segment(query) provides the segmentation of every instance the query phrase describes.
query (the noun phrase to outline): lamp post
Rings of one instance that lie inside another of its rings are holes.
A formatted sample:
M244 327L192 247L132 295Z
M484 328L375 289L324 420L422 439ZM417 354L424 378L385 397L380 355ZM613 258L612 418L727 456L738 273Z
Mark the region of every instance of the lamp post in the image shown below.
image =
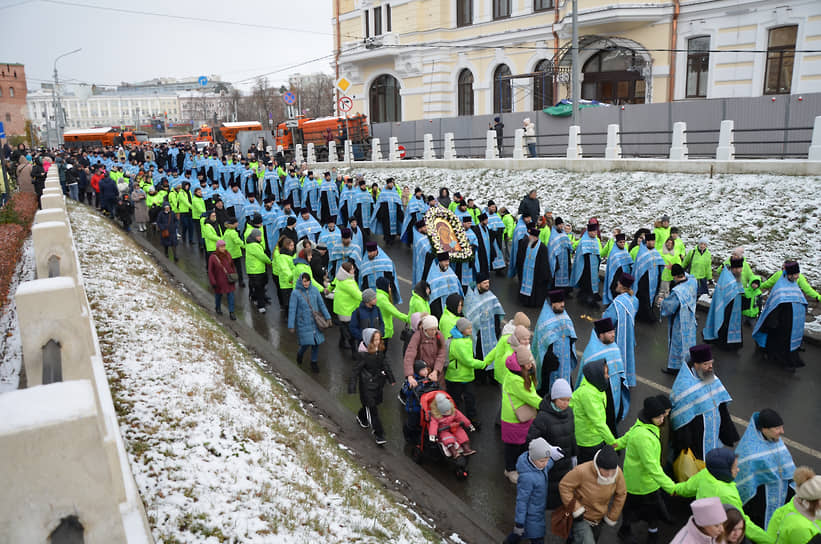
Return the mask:
M55 58L53 68L54 83L52 96L53 100L53 105L55 113L55 126L58 146L63 143L63 116L60 95L58 91L59 79L58 81L57 61L64 57L81 51L83 48L79 48L72 51L62 54Z

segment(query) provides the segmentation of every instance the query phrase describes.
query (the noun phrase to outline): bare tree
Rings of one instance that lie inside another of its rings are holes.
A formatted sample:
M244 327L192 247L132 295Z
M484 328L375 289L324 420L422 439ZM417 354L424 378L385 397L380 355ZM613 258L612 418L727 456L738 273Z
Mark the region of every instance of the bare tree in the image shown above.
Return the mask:
M295 74L289 77L288 83L291 91L299 97L302 111L305 116L314 118L319 117L330 116L334 114L333 89L333 81L330 75L322 73L316 73L307 75Z

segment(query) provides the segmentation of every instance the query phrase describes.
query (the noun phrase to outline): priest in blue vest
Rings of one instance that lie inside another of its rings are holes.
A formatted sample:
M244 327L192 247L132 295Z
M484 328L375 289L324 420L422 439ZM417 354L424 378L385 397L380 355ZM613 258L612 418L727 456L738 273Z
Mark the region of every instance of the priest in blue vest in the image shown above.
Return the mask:
M464 315L472 324L474 352L475 358L482 360L496 346L502 330L502 322L505 312L496 295L491 291L489 276L485 273L478 273L475 289L469 289L465 296L464 303Z
M573 323L565 308L565 293L563 289L556 289L548 292L548 297L543 306L536 325L531 345L536 364L536 374L538 381L538 393L543 397L548 395L555 381L560 378L570 383L572 371L576 367L577 363L575 348L577 337Z
M529 213L525 212L519 218L514 228L514 229L511 241L511 251L508 272L508 277L512 278L516 275L517 271L516 265L518 248L519 244L522 240L527 238L527 234L531 224L531 217Z
M668 317L668 355L667 366L661 370L666 374L678 375L680 369L685 362L691 347L697 344L697 324L695 315L697 300L697 283L695 279L686 273L681 265L677 263L672 265L671 272L673 276L672 288L668 296L661 300L661 317Z
M342 254L341 248L342 246L342 241L340 229L336 225L336 216L329 216L327 222L326 226L322 228L317 241L318 244L324 244L328 251L328 262L327 271L332 280L335 275L337 267L341 264Z
M489 228L489 217L487 213L481 212L478 217L479 223L470 227L478 241L475 263L477 274L489 275L492 270L501 270L505 265L501 249Z
M616 286L616 297L601 316L611 318L616 328L616 342L621 353L625 369L625 377L628 388L637 386L635 354L635 318L638 308L638 301L633 294L632 287L634 279L630 273L624 273L620 277Z
M394 304L401 304L402 300L399 290L397 274L396 273L394 263L386 253L379 248L376 242L367 242L365 247L366 253L362 260L359 270L359 280L360 290L370 289L377 290L376 280L381 277L386 278L393 288L392 296Z
M720 348L739 349L742 345L742 297L744 290L741 280L741 276L743 268L743 258L731 257L729 267L723 266L713 294L706 322L702 334L705 341L710 343L714 342Z
M304 180L301 191L301 204L303 208L309 208L314 216L318 216L320 200L320 183L314 176L313 171L308 171L307 176Z
M665 265L663 258L655 248L655 234L648 232L638 248L633 269L634 282L633 290L639 302L639 308L636 319L650 323L655 322L654 305L659 291L661 275Z
M335 219L338 214L338 208L339 194L337 186L330 173L325 171L323 180L320 187L319 200L319 213L318 218L322 224L327 224L329 218L333 216Z
M405 209L403 221L400 231L400 237L403 242L412 246L414 241L413 229L418 221L423 220L425 214L428 209L428 206L424 199L423 193L421 187L416 187L413 195L410 199Z
M389 247L393 244L397 235L401 234L401 229L404 219L404 209L401 198L395 187L393 178L387 178L385 188L380 192L374 205L374 209L371 217L370 228L373 233L383 235L386 243Z
M571 285L570 275L571 269L571 256L573 249L572 244L563 227L563 221L561 217L557 217L553 227L554 230L551 235L548 242L548 252L550 276L552 279L551 288L564 288L567 292Z
M450 260L449 253L445 252L439 252L436 257L437 259L437 265L431 267L425 279L428 283L430 287L430 294L429 298L431 313L438 318L440 318L444 310L447 297L452 294L462 295L461 283L456 275L450 267Z
M598 293L599 289L599 272L601 245L597 236L598 224L590 222L587 226L587 230L581 238L576 248L571 274L571 284L579 289L578 298L581 303L595 308L599 306L598 302L601 298Z
M318 236L322 229L321 225L319 223L311 214L311 209L307 207L303 207L300 211L300 216L297 218L296 229L298 239L301 239L307 236L312 243L316 243Z
M516 253L517 257L515 264L515 269L520 281L519 292L519 299L522 304L528 307L540 307L544 304L549 288L551 275L548 259L548 248L539 240L539 230L534 227L529 229L527 237L520 240Z
M610 318L603 318L594 322L594 328L591 332L590 339L583 353L576 380L576 389L581 384L584 366L594 361L605 360L608 368L610 386L607 390L606 419L607 424L613 435L617 436L617 424L624 419L629 411L630 401L630 391L625 380L624 366L619 349L615 341L616 336L614 324Z
M372 196L364 179L359 181L359 189L354 191L352 201L353 208L349 219L356 218L359 226L363 231L363 235L366 241L370 232L367 230L370 228L373 205Z
M414 286L425 278L434 260L433 248L427 233L427 223L422 219L416 221L415 227L413 231L412 252L412 282Z
M340 228L341 244L339 248L339 256L334 271L336 275L343 262L351 262L356 268L357 277L361 266L363 250L361 246L354 240L352 231L348 228Z
M602 292L602 302L606 305L610 304L616 296L616 291L620 276L625 273L632 273L633 264L633 260L625 248L626 242L626 237L624 233L619 233L615 235L615 241L607 257L604 285Z
M272 251L278 242L279 234L279 219L282 215L282 211L275 203L273 197L267 197L264 201L263 207L260 213L264 230L264 236L267 241L266 247Z
M707 452L722 445L733 448L739 440L739 435L733 423L727 406L732 400L719 378L715 375L713 367L714 363L710 345L700 344L689 349L689 363L682 366L674 383L671 394L672 409L671 422L673 433L672 440L675 458L689 448L697 459L704 460Z

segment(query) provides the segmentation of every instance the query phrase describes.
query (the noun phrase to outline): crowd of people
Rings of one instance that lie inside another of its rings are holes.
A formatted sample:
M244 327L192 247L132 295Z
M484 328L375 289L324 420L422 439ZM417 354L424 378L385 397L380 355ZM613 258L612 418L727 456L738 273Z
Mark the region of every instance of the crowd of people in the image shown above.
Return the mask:
M468 434L481 429L474 390L475 381L497 382L500 437L504 445L504 477L517 487L514 527L505 542L543 542L551 518L570 517L569 542L595 543L606 526L616 528L622 542L658 542L659 521L671 521L664 495L693 496L692 513L674 543L743 542L800 544L821 542L821 477L807 467L796 467L782 440L785 425L778 412L762 406L740 437L727 410L732 398L714 371L714 352L741 348L746 323L760 352L782 370L792 372L805 365L800 356L808 300L821 301L792 259L763 282L739 247L723 260L712 257L705 237L689 250L667 215L628 238L619 228L607 239L596 217L589 219L580 237L531 190L515 212L441 188L437 196L399 186L389 177L382 185L332 171L319 173L265 152L166 144L129 149L72 150L55 153L13 150L19 188L41 193L46 170L57 167L66 194L118 221L123 228L157 236L171 259L180 243L200 248L219 315L226 300L230 319L235 319L235 289L247 286L252 309L263 314L273 303L267 284L272 279L278 308L298 342L297 364L309 350L311 371L320 372L319 351L329 326L339 329L339 348L354 360L348 390L359 391L361 406L355 417L380 446L386 442L379 411L385 385L396 383L385 349L397 336L403 347L402 400L409 414L423 412L430 423L418 431L447 458L460 459L475 454ZM676 376L671 394L644 398L636 422L621 436L617 427L627 416L637 382L636 321L651 324L667 318L668 359L661 371ZM504 276L515 280L521 305L542 309L535 325L522 311L509 317L490 285ZM574 322L565 307L570 296L601 315L579 357ZM407 314L398 309L403 300L397 269L386 249L404 244L411 250L412 286ZM695 310L700 295L712 296L699 344ZM430 222L430 211L444 222Z

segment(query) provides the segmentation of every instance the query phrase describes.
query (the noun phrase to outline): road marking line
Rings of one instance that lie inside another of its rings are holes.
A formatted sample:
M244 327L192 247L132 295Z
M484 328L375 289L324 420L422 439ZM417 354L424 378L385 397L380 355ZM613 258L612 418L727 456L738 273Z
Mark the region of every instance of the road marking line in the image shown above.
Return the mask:
M412 285L412 284L411 280L409 280L401 276L398 276L397 274L397 278L400 282L401 281L410 285Z
M821 451L816 450L800 443L782 436L782 441L788 446L810 456L821 459ZM643 377L637 375L637 381L642 383L650 387L668 394L671 394L671 389L665 386ZM750 421L731 415L731 418L733 422L741 427L746 428Z

